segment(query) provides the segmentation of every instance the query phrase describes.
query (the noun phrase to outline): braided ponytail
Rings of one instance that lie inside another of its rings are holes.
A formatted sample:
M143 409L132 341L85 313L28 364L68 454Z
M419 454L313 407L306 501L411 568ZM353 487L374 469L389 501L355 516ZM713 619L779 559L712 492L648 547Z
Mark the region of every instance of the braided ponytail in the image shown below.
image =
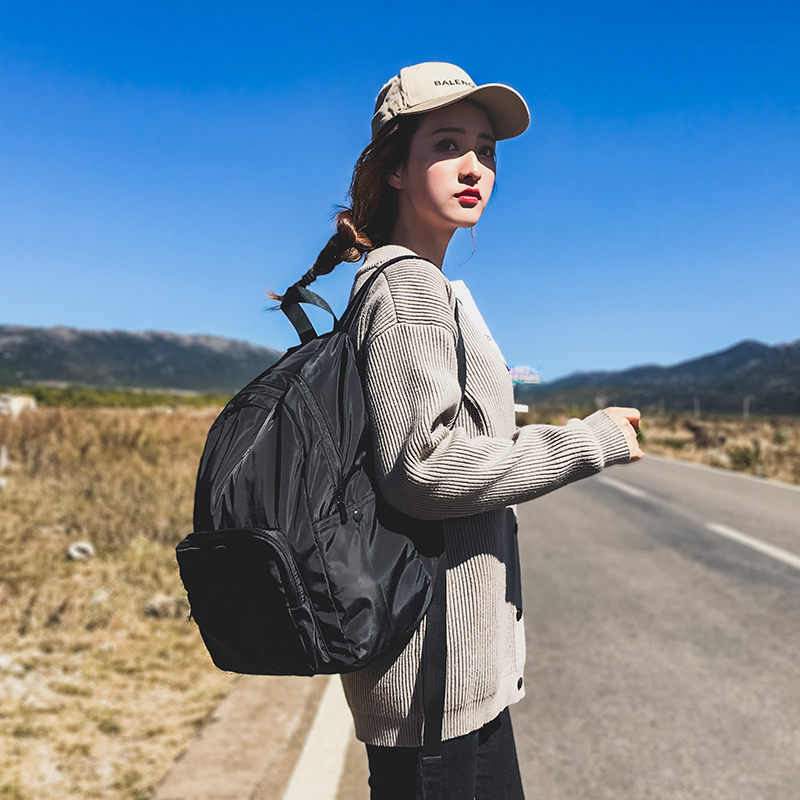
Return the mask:
M411 139L419 124L420 115L399 116L386 125L362 153L356 163L349 192L351 207L342 207L336 215L336 231L320 252L314 264L296 284L306 287L321 275L328 274L341 262L358 262L367 252L388 242L396 221L398 208L397 191L387 183L387 177L407 160ZM280 301L283 297L269 292L271 298Z

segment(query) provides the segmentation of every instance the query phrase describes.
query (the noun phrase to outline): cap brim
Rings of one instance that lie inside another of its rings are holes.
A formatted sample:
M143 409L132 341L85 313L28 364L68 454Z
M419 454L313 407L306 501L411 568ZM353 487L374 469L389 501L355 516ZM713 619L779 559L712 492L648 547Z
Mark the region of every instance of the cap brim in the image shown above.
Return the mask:
M526 102L517 91L503 84L486 84L474 88L470 88L445 96L437 97L402 111L399 115L409 115L425 112L450 105L464 99L468 99L481 107L486 113L492 124L494 134L497 140L513 138L523 133L530 124L530 114Z

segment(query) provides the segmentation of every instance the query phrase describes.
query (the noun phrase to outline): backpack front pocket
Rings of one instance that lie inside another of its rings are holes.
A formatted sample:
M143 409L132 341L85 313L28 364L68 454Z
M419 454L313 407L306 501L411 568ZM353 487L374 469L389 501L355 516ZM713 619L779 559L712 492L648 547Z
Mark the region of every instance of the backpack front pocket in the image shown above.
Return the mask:
M248 674L310 675L320 671L329 657L308 596L295 563L291 549L280 531L250 528L191 533L179 544L176 551L182 580L187 591L192 614L215 664L221 669Z

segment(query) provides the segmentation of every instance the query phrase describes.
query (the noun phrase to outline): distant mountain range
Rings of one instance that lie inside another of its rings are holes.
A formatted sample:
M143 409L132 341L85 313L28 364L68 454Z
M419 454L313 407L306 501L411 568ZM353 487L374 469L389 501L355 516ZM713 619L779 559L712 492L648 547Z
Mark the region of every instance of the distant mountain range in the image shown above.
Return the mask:
M703 411L722 413L742 413L746 401L751 412L759 414L800 414L800 340L787 344L769 346L756 341L745 340L726 350L670 366L647 365L616 372L592 372L576 373L550 383L518 387L517 400L522 403L583 406L592 405L617 405L660 408L665 411L692 409L698 406Z
M0 386L15 387L43 385L190 391L210 393L232 394L281 357L280 351L222 337L154 332L91 331L62 327L43 328L0 325ZM582 406L629 405L666 411L692 409L697 404L703 412L742 413L745 397L753 414L800 414L800 339L792 343L771 346L755 341L743 341L726 350L671 366L645 365L621 371L576 373L549 383L516 387L517 401L523 403Z
M188 391L207 393L232 394L278 359L282 353L273 349L219 337L202 335L183 335L159 332L92 331L61 327L42 328L0 325L0 386L13 387L40 384L54 386L80 386Z

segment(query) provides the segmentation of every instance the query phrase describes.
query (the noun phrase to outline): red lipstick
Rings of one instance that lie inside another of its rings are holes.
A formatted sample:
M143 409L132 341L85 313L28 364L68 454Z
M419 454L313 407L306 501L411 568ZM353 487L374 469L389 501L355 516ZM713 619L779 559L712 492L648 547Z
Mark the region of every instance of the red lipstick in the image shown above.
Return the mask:
M481 198L481 194L479 190L475 189L466 189L454 196L459 199L460 203L465 207L473 207L478 204Z

